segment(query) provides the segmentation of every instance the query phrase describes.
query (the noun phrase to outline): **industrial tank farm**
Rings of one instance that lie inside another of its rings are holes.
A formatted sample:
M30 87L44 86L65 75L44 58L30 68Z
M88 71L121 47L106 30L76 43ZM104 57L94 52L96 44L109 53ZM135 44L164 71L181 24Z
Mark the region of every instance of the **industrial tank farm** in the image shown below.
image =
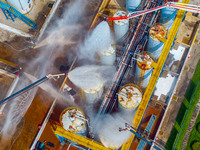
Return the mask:
M18 96L23 99L17 105L25 105L25 100L28 99L28 91L34 87L39 86L38 91L45 90L41 92L36 92L34 103L30 104L29 113L23 116L26 121L21 123L22 132L15 126L19 133L19 139L14 133L10 140L10 149L27 149L36 150L42 145L50 150L57 149L68 149L119 150L141 150L154 148L157 150L162 150L165 146L161 140L156 138L162 134L160 125L163 123L175 89L184 65L184 61L188 59L189 50L181 51L182 57L177 61L175 57L180 50L173 49L173 53L168 54L176 43L174 40L182 20L184 13L177 11L179 4L158 0L122 0L82 0L68 1L62 0L50 1L44 1L22 0L16 1L6 0L4 6L10 5L18 10L22 18L18 18L28 24L24 19L26 15L32 14L36 3L44 3L45 9L48 9L48 14L43 14L46 20L41 20L37 17L37 28L28 30L36 32L33 37L25 39L22 41L34 40L29 42L28 48L32 47L30 54L33 58L25 63L32 62L32 70L26 66L24 75L28 77L32 84L26 85L16 94L11 95L11 99ZM171 79L171 87L163 86L158 86L157 81L162 78L164 80ZM29 122L31 117L34 117L34 122ZM18 50L20 54L24 52L24 49ZM50 79L49 83L40 84ZM31 140L24 141L24 136ZM40 74L48 74L41 78ZM15 111L20 110L18 106L16 106ZM165 88L169 88L169 92L166 92ZM4 2L0 1L0 7ZM174 60L168 66L170 60ZM22 92L26 93L23 95L19 94ZM35 112L30 115L31 111ZM33 115L37 114L38 118ZM48 103L48 105L41 105Z

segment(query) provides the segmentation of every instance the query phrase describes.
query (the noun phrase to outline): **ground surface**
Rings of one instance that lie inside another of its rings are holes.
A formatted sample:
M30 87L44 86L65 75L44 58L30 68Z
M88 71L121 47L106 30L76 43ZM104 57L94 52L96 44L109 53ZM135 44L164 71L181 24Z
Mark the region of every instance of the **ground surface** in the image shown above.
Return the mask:
M76 45L66 44L68 39L64 39L61 44L55 44L57 39L51 39L54 44L53 46L48 47L48 42L39 48L31 49L28 48L27 39L16 37L9 40L9 43L4 43L0 44L0 57L6 60L10 61L23 67L24 71L37 77L38 78L42 77L50 72L53 74L60 73L60 65L68 65L69 61L71 63L67 58L70 50L76 49ZM17 112L19 114L21 109L25 115L17 127L17 132L15 132L12 138L8 140L6 145L4 148L2 146L0 149L5 150L10 148L14 150L18 149L23 150L29 149L32 143L34 138L39 130L38 125L42 124L44 118L51 104L55 97L39 88L33 101L28 97L27 101L19 104L21 104ZM58 37L62 35L65 37L71 38L76 41L78 40L82 40L82 35L87 32L98 8L101 1L97 1L95 0L89 1L83 10L83 13L80 7L83 7L83 1L79 1L80 5L79 9L69 11L73 13L70 15L60 13L64 10L66 14L73 3L72 1L67 1L63 0L60 7L56 17L61 18L60 21L54 18L53 19L49 26L48 33L45 33L44 38L51 34L51 31L55 33L51 35L57 35ZM60 149L60 143L57 137L53 133L48 123L41 137L40 141L47 140L47 142L51 142L54 143L55 147L50 149ZM29 79L24 75L21 75L18 87L16 91L26 86L31 83ZM56 82L52 82L57 91L63 81L63 77ZM70 32L63 33L58 31L64 27L69 27ZM9 103L6 108L5 115L9 113L9 108L13 105ZM25 95L26 96L35 92L35 88ZM79 24L78 28L71 28L75 24ZM41 3L41 7L43 7L42 2L38 0L37 3ZM61 20L66 17L64 24ZM58 27L52 30L52 26ZM5 123L7 118L3 117ZM24 100L18 100L21 102ZM15 107L18 108L17 104Z
M18 37L10 39L12 45L17 47L13 48L6 44L0 44L0 57L13 62L23 67L25 71L38 77L41 77L50 71L54 73L59 73L59 65L68 63L64 59L68 54L67 50L70 49L71 50L76 49L76 46L66 45L62 47L60 51L56 51L60 48L59 46L55 47L51 45L48 47L43 46L39 48L31 49L27 50L28 46L25 38L19 39ZM12 150L20 149L22 150L29 149L33 139L39 130L38 125L42 123L45 116L54 98L46 92L39 89L32 103L24 117L18 126L18 132L13 137L12 141L8 147L12 146ZM181 103L181 98L183 98L184 94L190 79L194 71L196 65L200 57L200 52L199 50L200 46L196 43L193 48L191 52L191 56L187 63L189 70L184 72L181 78L176 94L178 96L178 100L171 105L170 107L168 116L166 116L166 120L162 128L161 128L164 134L158 136L165 141L169 135L175 118L179 107ZM81 24L81 28L72 32L76 33L73 37L75 39L81 40L82 36L89 28L89 26L99 5L98 5L100 1L90 0L84 13L81 13L82 16L78 23ZM55 148L51 149L59 149L61 146L57 138L51 130L49 123L48 123L40 139L40 141L46 140L55 144ZM63 80L59 80L54 86L59 87ZM10 34L6 35L9 40L9 37L14 37ZM58 11L58 16L63 17ZM159 113L159 111L151 111L155 113ZM78 33L76 32L80 33L80 37L77 37ZM53 24L55 25L59 27L59 24ZM56 38L51 41L55 44L53 40L56 40ZM44 36L48 36L47 32ZM49 63L47 67L45 63ZM71 23L69 26L75 24ZM23 76L24 80L27 78ZM42 11L40 13L42 16ZM39 0L36 1L39 3ZM53 61L50 63L48 62ZM69 9L69 7L66 8ZM52 56L55 55L55 57ZM144 124L145 127L145 121Z
M172 128L173 128L176 117L179 111L179 109L184 98L185 93L195 70L197 64L200 58L200 54L199 50L200 46L198 43L195 43L190 53L190 58L186 60L186 65L189 69L188 70L184 70L180 77L180 79L177 84L178 84L177 89L175 89L175 91L174 95L178 97L177 100L172 100L168 107L165 118L159 132L158 137L160 139L165 143L166 143L168 138L170 135ZM198 33L197 39L199 39L199 35L200 36Z

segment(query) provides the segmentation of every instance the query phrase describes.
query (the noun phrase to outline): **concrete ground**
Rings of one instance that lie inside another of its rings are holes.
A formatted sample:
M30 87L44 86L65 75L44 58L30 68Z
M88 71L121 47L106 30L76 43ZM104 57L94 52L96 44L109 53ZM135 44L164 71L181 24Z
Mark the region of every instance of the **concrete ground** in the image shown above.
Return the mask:
M49 73L55 74L57 73L61 73L59 69L61 65L68 65L68 64L72 58L68 59L69 55L69 51L77 50L77 45L69 43L68 45L64 39L64 46L61 46L58 44L53 43L53 46L44 45L38 48L31 49L27 48L28 46L26 39L22 37L14 36L9 42L5 42L0 44L0 57L4 59L12 62L22 67L23 67L23 71L40 78ZM42 123L45 116L54 98L44 91L39 88L33 100L29 99L29 97L25 108L21 107L23 114L25 110L30 104L30 106L24 116L20 122L17 126L17 130L12 137L12 138L7 141L6 147L1 147L0 149L5 150L9 149L9 148L14 150L18 149L23 150L29 149L38 131L39 131L38 126ZM96 13L101 1L89 1L82 13L79 8L72 12L77 14L74 15L82 16L76 22L72 20L73 15L67 16L69 21L65 24L56 24L55 21L58 21L54 18L50 23L51 27L56 25L58 28L63 26L67 27L71 25L73 27L75 23L79 24L78 28L70 33L71 38L77 42L82 39L85 34L88 30ZM48 140L46 141L54 143L55 147L53 148L47 147L50 149L60 149L60 143L57 137L53 133L49 124L49 122L41 137L40 141ZM67 1L63 0L60 7L56 17L63 18L61 11L65 8L65 12L69 9L73 1ZM25 75L21 75L16 91L30 84L30 82ZM64 80L61 78L57 81L52 80L53 87L58 90ZM5 115L10 111L8 107L12 105L10 101L4 114ZM51 34L52 30L48 30L48 34L46 32L43 38ZM28 95L33 93L37 90L33 89ZM4 117L2 122L6 122L6 117ZM67 7L63 7L65 4L68 3ZM8 32L8 37L4 37L8 39L11 35L10 36ZM72 145L69 149L74 149ZM64 33L60 33L58 36L62 35ZM56 38L51 41L55 42ZM68 147L64 146L64 150ZM43 2L38 0L37 2ZM54 31L57 31L56 27ZM56 113L56 109L54 112Z
M162 124L160 130L158 134L158 138L162 140L165 144L166 143L170 135L172 129L174 125L175 121L176 118L183 100L184 100L184 96L191 79L192 79L195 69L200 58L200 50L199 52L200 44L195 42L190 53L190 58L187 59L186 62L185 66L190 69L186 70L183 70L183 72L180 76L180 80L177 83L178 85L176 89L175 88L175 93L171 96L177 96L177 98L176 100L172 100L168 107L166 114L166 115ZM200 31L197 36L197 40L198 39L200 38Z
M47 13L49 9L48 4L54 2L51 0L43 0L45 1L37 0L33 0L33 6L31 10L26 14L25 15L37 24L38 27L36 28L37 30L39 26L40 27L43 22L44 19L45 21L45 16ZM18 18L13 19L15 20L14 22L11 20L7 20L5 16L1 10L0 12L0 16L3 16L0 19L0 23L2 23L9 26L17 29L23 32L29 33L32 34L35 32L31 27L22 21ZM5 31L4 33L6 33Z
M152 100L146 110L142 121L140 126L139 129L140 132L147 136L144 131L148 124L150 119L151 115L156 115L156 119L152 127L152 129L150 133L149 134L148 139L154 139L155 133L156 130L159 125L163 114L163 109L162 111L163 105L158 103L157 104L157 99L156 101ZM137 149L137 146L138 148L140 138L137 138L135 137L131 145L130 149L133 150ZM146 144L145 149L150 146L147 144Z
M39 130L38 125L42 123L45 116L54 98L50 96L47 92L42 91L39 89L33 101L24 117L21 121L17 128L19 132L17 132L10 143L9 147L14 150L19 149L24 150L29 148L36 134ZM33 49L23 50L23 48L29 48L25 38L14 37L16 38L12 38L11 43L17 47L14 49L6 44L0 44L0 57L18 64L23 67L25 71L35 75L38 77L43 69L44 63L45 62L59 51L54 50L60 47L57 47L53 50L48 53L41 53L47 51L44 46L39 48ZM173 102L169 110L169 114L166 119L165 125L161 128L164 132L163 136L159 134L159 138L166 140L169 135L176 115L178 111L176 107L180 107L181 100L184 96L184 92L186 89L190 79L194 73L195 67L200 57L199 46L196 42L191 52L191 56L189 60L187 60L187 66L189 66L189 71L185 71L181 77L180 89L177 89L176 94L180 96L177 101ZM83 25L82 30L78 30L82 35L88 30L91 22L98 7L99 1L91 1L87 6L87 11L85 11L83 16L79 23ZM55 144L55 149L60 149L61 145L51 130L49 123L48 123L40 139L40 141L46 140ZM46 70L46 72L42 74L43 75L50 70L54 73L59 73L59 66L64 63L67 63L64 61L57 61L56 62L57 58L62 58L68 55L68 52L62 50L61 54L57 55L53 60L50 65L50 69ZM57 83L53 83L56 88L60 86L63 80L59 80ZM43 54L42 61L38 61L35 65L34 60L38 60L36 59ZM75 49L76 48L69 45L62 48L64 49ZM41 1L41 7L43 1L36 0L39 4ZM8 34L7 36L8 40L12 34ZM82 36L77 39L81 40ZM199 34L197 38L200 38ZM66 149L66 147L63 148Z

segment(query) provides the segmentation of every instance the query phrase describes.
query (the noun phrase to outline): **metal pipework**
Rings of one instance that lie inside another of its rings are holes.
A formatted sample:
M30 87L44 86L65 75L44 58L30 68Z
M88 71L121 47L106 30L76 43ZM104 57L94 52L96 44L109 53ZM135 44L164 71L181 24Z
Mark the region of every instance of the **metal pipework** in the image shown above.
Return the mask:
M134 128L126 123L125 124L125 128L124 129L120 128L119 127L119 132L125 131L128 130L140 138L144 141L152 146L157 150L161 150L161 148L160 148L155 145L153 145L153 143L146 139L138 133L137 132Z
M119 20L128 19L134 18L139 16L147 14L161 9L166 8L168 9L171 8L179 9L192 12L199 13L200 11L200 6L196 5L185 4L183 3L167 2L166 4L153 8L145 10L140 11L136 11L132 13L129 13L128 15L117 17L107 17L106 20L109 21Z
M152 18L152 14L146 14L141 17L134 35L133 36L130 42L127 47L126 51L123 56L122 59L122 60L116 73L115 74L114 78L109 91L108 92L104 100L101 105L96 118L97 119L99 118L100 114L103 114L109 111L109 106L115 103L115 99L116 93L118 90L120 86L124 76L132 59L132 54L134 54L134 52L138 44L145 34L144 30L145 31L148 27L149 22L150 23ZM147 9L154 7L159 4L160 1L158 0L154 3L150 3L152 2L150 0L147 6Z
M40 84L44 82L49 79L52 79L57 80L61 76L65 75L65 76L68 74L64 73L63 74L59 74L53 75L49 74L46 76L45 76L42 78L31 84L15 93L4 99L0 101L0 105L1 104L20 95L31 89Z

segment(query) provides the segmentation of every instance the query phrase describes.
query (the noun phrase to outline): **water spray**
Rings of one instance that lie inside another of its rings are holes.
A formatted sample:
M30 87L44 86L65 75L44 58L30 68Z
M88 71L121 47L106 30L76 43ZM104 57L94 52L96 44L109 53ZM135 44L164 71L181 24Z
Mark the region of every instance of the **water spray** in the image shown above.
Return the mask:
M127 130L131 132L140 138L142 139L140 140L142 140L154 147L156 150L161 150L163 149L155 145L156 144L150 141L152 140L146 139L141 135L141 134L137 132L137 130L132 127L132 126L127 123L125 123L125 128L119 128L119 132L126 131L127 131Z
M67 74L65 73L61 73L63 74L57 74L55 75L49 74L40 79L24 88L15 93L4 99L0 101L0 105L1 104L20 95L33 88L36 86L37 86L42 83L49 79L54 79L56 81L62 76L67 76Z

